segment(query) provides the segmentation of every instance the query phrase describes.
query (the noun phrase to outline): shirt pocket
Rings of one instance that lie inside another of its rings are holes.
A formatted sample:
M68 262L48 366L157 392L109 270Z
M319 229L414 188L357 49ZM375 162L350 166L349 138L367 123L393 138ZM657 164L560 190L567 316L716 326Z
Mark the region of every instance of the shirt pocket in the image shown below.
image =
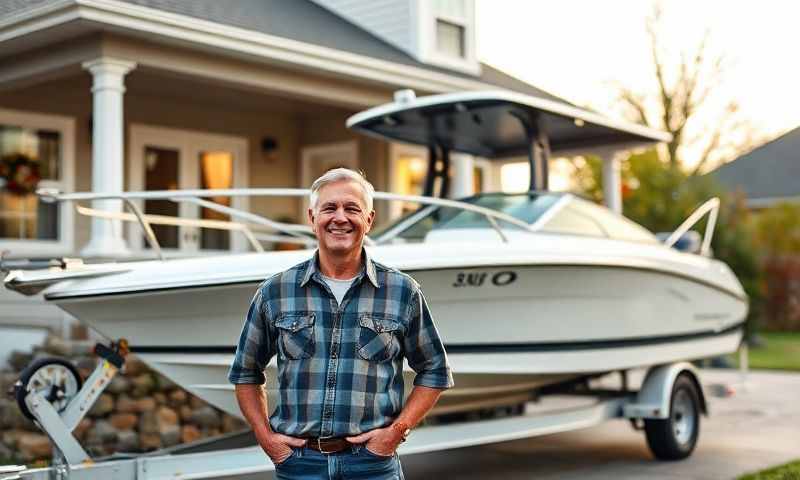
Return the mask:
M384 362L394 358L401 352L401 346L399 336L401 327L400 323L391 317L372 314L360 315L359 322L359 329L357 347L358 356L363 359L374 362Z
M304 358L310 358L315 352L314 332L315 314L311 313L309 314L284 314L279 317L275 325L279 331L279 340L278 338L279 349L285 358L296 360Z

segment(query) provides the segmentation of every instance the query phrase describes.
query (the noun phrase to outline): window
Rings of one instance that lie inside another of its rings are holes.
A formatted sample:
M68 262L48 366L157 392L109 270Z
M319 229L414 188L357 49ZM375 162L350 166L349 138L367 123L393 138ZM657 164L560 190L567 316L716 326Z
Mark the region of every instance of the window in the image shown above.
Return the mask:
M591 236L602 237L606 236L604 231L601 227L591 216L570 204L560 210L542 227L542 231L556 233Z
M43 202L35 193L36 188L49 188L64 191L71 190L72 137L74 130L72 119L0 109L0 247L10 250L11 255L54 254L67 253L71 248L71 209L65 204Z
M586 201L580 201L574 205L579 208L585 215L589 216L602 225L608 237L613 239L651 243L658 243L657 239L653 234L643 227L630 220L615 213L607 209Z
M437 18L436 23L436 47L438 52L451 57L461 58L465 58L466 54L465 41L465 30L463 26L443 20Z
M635 223L602 207L578 198L572 198L569 204L556 213L542 228L543 231L559 233L605 237L620 240L653 243L659 242L652 233Z

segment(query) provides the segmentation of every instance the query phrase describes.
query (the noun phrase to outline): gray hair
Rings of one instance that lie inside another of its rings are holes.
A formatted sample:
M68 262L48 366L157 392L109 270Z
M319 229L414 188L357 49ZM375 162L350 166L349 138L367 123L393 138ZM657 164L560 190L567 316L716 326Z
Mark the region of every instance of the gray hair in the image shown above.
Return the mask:
M309 204L310 208L315 210L319 195L319 191L325 186L332 183L343 181L351 181L360 185L364 193L364 198L368 212L373 210L373 198L375 190L372 184L360 173L344 167L340 167L329 170L312 183L310 191L310 199Z

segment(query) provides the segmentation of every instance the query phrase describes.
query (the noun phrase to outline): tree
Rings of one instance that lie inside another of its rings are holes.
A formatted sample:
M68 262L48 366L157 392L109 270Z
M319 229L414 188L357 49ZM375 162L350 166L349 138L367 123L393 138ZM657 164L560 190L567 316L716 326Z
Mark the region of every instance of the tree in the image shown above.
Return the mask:
M710 54L709 49L710 32L706 31L702 39L693 51L672 52L667 48L668 44L661 36L663 29L663 18L661 5L657 3L651 15L646 21L655 87L643 93L623 84L618 86L618 96L627 116L633 121L669 132L673 137L661 154L671 169L676 170L687 167L685 155L687 149L700 150L699 156L689 172L691 177L733 158L742 152L750 149L762 139L749 122L741 117L736 99L720 99L714 97L724 78L728 62L724 56ZM677 56L677 63L671 63ZM702 109L704 115L697 115ZM714 118L712 123L707 118Z

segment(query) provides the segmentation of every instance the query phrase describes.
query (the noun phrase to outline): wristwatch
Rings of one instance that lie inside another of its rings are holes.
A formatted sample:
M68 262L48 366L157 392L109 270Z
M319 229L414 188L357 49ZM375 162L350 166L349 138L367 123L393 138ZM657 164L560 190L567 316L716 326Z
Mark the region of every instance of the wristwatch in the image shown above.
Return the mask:
M402 422L396 422L391 425L391 428L401 434L401 443L406 441L411 432L411 428L406 424Z

